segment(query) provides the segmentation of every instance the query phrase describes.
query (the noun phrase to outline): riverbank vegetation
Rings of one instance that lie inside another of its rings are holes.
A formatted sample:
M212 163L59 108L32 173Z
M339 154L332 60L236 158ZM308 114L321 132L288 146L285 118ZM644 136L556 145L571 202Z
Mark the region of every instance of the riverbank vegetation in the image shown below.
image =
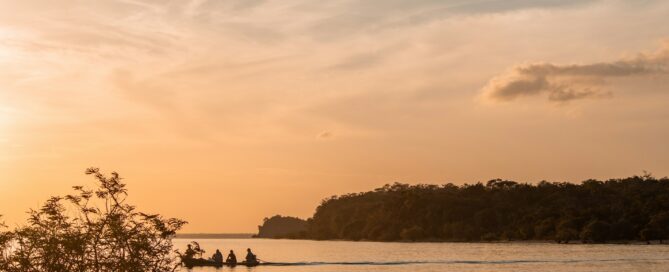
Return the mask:
M127 190L120 176L116 172L107 177L96 168L89 168L85 173L95 177L98 187L94 190L89 190L81 186L74 186L74 194L61 197L51 197L39 210L30 210L27 224L10 231L0 229L0 271L15 272L100 271L115 271L119 272L142 271L166 272L175 270L178 264L177 256L172 250L172 239L176 233L186 222L176 218L164 218L157 214L148 214L137 211L135 207L126 203Z
M307 229L308 225L306 221L299 218L287 216L276 215L269 218L265 218L262 225L258 226L259 232L253 237L260 238L298 238L304 235Z
M383 241L482 241L523 240L553 240L563 244L572 241L591 243L626 240L659 241L669 238L669 178L658 179L648 175L602 181L596 180L586 180L580 184L545 182L530 184L498 179L480 183L457 186L452 184L438 185L410 185L397 183L366 192L335 196L324 200L308 223L308 229L285 237L327 240L333 239Z

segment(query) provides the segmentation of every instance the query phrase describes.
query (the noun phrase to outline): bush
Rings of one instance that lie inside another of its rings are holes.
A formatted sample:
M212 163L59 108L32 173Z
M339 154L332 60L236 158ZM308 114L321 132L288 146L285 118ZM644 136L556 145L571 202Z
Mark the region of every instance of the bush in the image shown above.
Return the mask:
M404 240L414 241L419 240L424 238L425 234L425 233L422 227L418 226L411 226L413 227L403 229L400 234L400 237Z
M568 243L572 240L578 239L579 235L578 229L577 227L576 220L569 218L571 219L565 219L560 222L556 228L555 239L558 243L563 242Z
M581 240L584 242L595 242L599 243L606 242L608 239L611 226L606 222L599 220L592 220L589 224L585 226L580 235Z
M483 235L482 234L481 239L483 241L492 241L499 240L499 237L494 233L487 233Z
M1 230L7 227L6 226L3 222L0 221L0 271L7 271L9 268L9 264L8 260L10 247L10 244L12 240L13 235L11 232L3 231Z
M0 249L2 253L0 270L10 272L105 271L123 272L140 271L174 271L178 263L172 251L172 239L176 233L186 222L182 220L172 218L166 219L156 214L147 214L136 211L134 206L125 203L127 191L118 174L114 172L108 178L96 168L88 168L86 174L95 176L99 186L96 190L88 190L81 186L73 187L76 193L62 197L52 197L38 210L30 210L28 224L13 231L0 234ZM15 244L11 249L6 245Z
M648 242L646 243L650 244L650 241L658 239L659 236L657 232L654 228L648 227L646 227L640 231L639 235L642 240Z

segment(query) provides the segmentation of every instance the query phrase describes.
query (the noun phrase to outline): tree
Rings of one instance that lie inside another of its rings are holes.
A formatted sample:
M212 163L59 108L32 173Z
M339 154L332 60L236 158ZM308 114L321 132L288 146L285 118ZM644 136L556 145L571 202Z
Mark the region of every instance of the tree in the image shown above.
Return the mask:
M96 168L88 168L85 174L94 176L98 184L98 189L88 190L81 186L73 186L76 193L62 197L52 197L38 210L30 210L28 224L11 232L10 242L17 245L12 251L5 250L6 257L4 271L13 272L92 271L99 272L116 271L120 272L151 271L159 272L174 271L178 264L176 257L172 252L172 239L176 233L186 222L182 220L173 218L166 219L157 214L148 214L136 211L135 207L125 203L127 190L120 176L114 171L108 178Z
M623 218L618 221L612 224L611 225L610 236L611 234L611 239L616 240L621 240L630 239L630 237L634 237L636 233L634 231L634 226L630 221L625 218Z
M639 235L642 240L646 241L647 244L650 244L651 241L654 240L658 239L658 236L656 230L648 226L647 226L640 231Z
M555 226L555 219L553 218L546 218L536 223L534 228L535 238L538 239L549 239L555 236L556 227Z
M414 241L419 240L424 238L424 231L422 227L418 226L411 226L413 227L406 228L401 231L400 236L403 240Z
M13 237L12 233L4 230L7 226L0 220L0 271L8 271L9 267L9 263L10 245ZM0 215L1 220L2 215Z
M657 239L662 243L664 239L666 239L669 234L669 212L664 211L656 214L652 216L648 225L654 232Z
M609 236L609 232L611 228L610 224L604 221L598 220L594 220L587 224L580 233L580 237L583 242L593 242L602 243L607 241Z
M569 219L564 219L560 222L556 228L555 238L558 243L563 242L568 243L572 240L577 239L579 235L578 230L575 220L571 218L567 218Z

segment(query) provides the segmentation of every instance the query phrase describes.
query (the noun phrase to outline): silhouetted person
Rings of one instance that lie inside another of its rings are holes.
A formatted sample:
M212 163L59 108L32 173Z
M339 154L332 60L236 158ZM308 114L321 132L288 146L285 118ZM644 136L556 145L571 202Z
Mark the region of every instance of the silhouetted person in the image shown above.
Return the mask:
M223 257L221 251L217 249L212 259L214 260L214 262L218 263L222 263L223 261Z
M257 262L257 258L255 254L253 254L250 248L247 248L246 263L248 263L252 264Z
M233 250L230 250L230 252L228 256L227 255L226 263L231 264L235 264L237 263L237 259L235 255Z
M193 258L196 253L195 251L189 243L187 247L187 248L184 254L184 259L189 259L187 260L193 259Z

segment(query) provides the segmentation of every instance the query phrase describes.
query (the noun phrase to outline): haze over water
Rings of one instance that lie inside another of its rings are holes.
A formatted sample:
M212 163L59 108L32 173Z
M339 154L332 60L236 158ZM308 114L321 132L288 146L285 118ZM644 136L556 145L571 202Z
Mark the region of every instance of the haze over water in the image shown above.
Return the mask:
M256 272L309 271L454 271L462 272L499 271L519 272L526 271L564 271L575 272L598 271L619 272L642 271L669 271L669 245L618 245L606 244L594 245L584 244L562 245L546 243L388 243L364 242L249 239L205 239L198 242L207 251L206 256L212 254L217 248L226 254L232 248L240 258L244 256L245 248L250 247L264 261L281 263L286 265L273 266L222 268L194 268L190 270L184 268L180 271L204 272L211 271L252 271ZM177 239L174 244L178 248L184 248L191 239Z

